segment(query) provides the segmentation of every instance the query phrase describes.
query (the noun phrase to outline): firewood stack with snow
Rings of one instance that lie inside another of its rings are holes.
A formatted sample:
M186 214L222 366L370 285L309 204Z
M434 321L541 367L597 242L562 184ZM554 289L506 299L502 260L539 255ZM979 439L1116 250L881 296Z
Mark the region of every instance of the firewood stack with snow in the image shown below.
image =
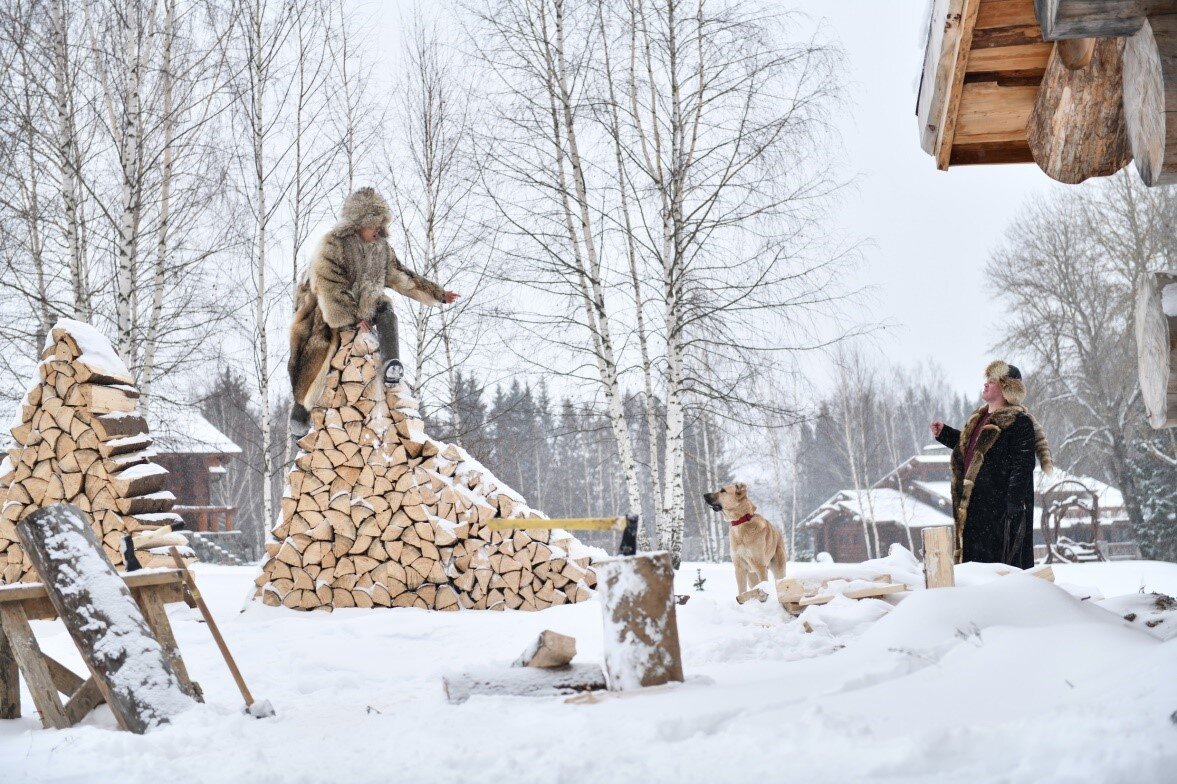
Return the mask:
M462 449L427 437L414 400L402 384L386 391L377 371L374 340L346 331L331 362L319 404L310 412L311 430L301 439L282 502L280 520L267 547L267 559L258 582L265 603L299 609L385 606L444 610L471 609L540 609L586 599L596 580L583 546L564 531L492 532L485 526L491 518L544 518Z
M152 552L150 543L166 541L149 535L182 521L171 509L175 499L166 489L167 470L150 460L153 454L147 424L138 411L139 394L127 369L104 336L85 323L62 319L51 331L38 370L39 378L25 395L12 430L13 442L0 468L0 497L4 501L0 517L0 584L39 579L19 544L14 524L33 510L61 502L73 503L87 513L104 550L116 568L125 569L124 547L126 535L133 535L139 562L146 567L171 565L171 560L164 549ZM165 539L169 544L182 544L174 533Z

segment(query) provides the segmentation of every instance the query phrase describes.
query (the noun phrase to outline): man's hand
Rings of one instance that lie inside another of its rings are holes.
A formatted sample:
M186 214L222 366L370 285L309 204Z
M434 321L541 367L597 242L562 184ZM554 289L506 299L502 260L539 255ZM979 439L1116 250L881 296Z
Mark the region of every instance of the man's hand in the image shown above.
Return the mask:
M372 326L369 320L363 319L358 322L357 326L358 332L372 332Z
M931 434L935 437L939 437L945 425L942 421L937 420L930 423L930 428Z
M451 304L462 296L458 293L450 290L446 290L444 296L444 304Z

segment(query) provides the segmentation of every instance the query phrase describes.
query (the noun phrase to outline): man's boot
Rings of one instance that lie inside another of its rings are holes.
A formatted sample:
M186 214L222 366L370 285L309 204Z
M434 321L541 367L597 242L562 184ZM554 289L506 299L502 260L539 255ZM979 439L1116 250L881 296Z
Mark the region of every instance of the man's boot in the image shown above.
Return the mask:
M309 412L302 404L295 402L291 407L289 421L289 433L292 440L296 441L302 438L310 430L309 419Z
M378 337L380 354L383 360L383 378L386 386L393 386L402 382L404 374L404 369L399 359L399 345L397 320L392 305L384 299L378 307L373 323Z

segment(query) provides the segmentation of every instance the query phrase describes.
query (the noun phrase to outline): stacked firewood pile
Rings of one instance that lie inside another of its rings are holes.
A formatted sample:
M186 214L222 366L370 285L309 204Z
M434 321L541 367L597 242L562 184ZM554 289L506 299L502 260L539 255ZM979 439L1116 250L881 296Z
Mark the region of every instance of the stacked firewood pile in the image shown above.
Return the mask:
M63 319L52 329L38 369L39 376L22 401L7 457L0 465L0 584L38 579L16 536L15 523L35 509L67 501L87 513L108 557L117 568L125 568L124 549L126 536L131 533L141 545L156 540L146 535L182 521L171 510L175 497L164 489L168 471L152 461L151 439L146 422L138 411L139 393L129 372L104 336L85 323ZM144 567L171 565L171 559L162 549L158 554L143 548L137 556Z
M372 336L345 332L333 358L318 405L311 412L311 430L298 443L300 449L289 474L279 522L267 547L267 559L257 583L267 604L305 610L340 607L415 607L440 610L473 609L540 609L586 599L596 579L581 545L564 531L490 531L486 524L493 518L544 518L462 449L427 437L414 400L403 385L386 390L377 372Z

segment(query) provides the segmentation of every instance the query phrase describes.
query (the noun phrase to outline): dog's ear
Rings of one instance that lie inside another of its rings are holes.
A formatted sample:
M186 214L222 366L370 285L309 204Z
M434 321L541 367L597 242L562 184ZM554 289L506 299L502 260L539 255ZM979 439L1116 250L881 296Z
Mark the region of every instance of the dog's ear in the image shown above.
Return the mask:
M743 496L747 494L747 484L742 482L738 482L733 485L734 490L739 496Z

